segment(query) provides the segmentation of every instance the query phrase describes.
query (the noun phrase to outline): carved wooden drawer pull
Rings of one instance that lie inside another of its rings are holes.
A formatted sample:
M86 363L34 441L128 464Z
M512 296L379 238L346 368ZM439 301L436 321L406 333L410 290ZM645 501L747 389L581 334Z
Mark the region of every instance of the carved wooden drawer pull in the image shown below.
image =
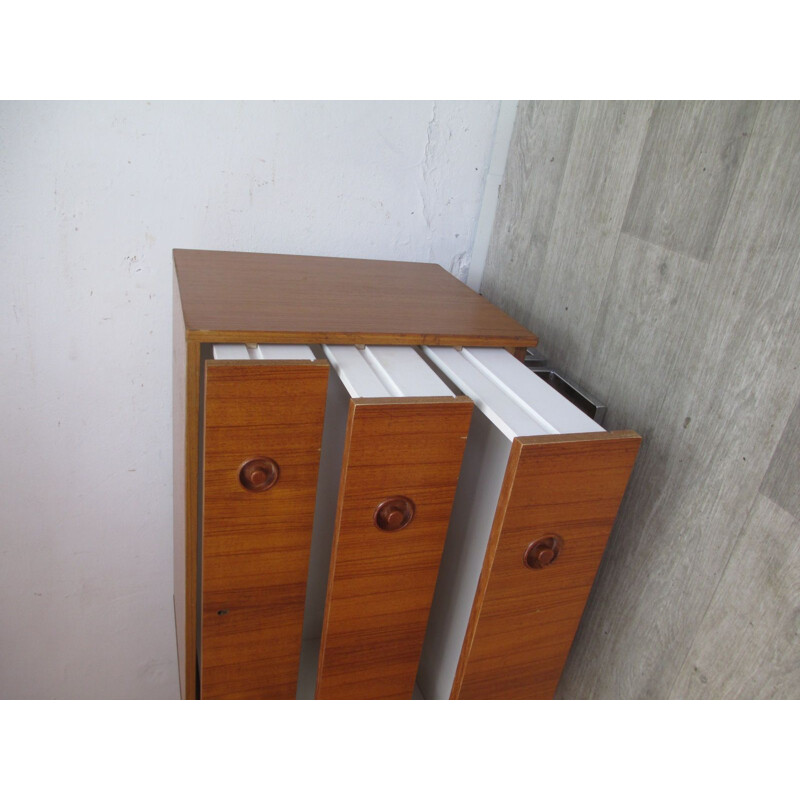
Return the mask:
M406 527L413 519L415 512L415 506L412 500L403 496L397 496L388 499L379 504L374 514L374 523L379 529L390 532L398 531Z
M277 463L273 459L267 458L255 458L247 461L241 468L239 474L239 480L243 487L249 491L254 492L263 492L270 488L277 482L279 475L279 468Z
M557 535L550 535L552 536L543 537L532 542L527 548L524 555L523 561L526 566L532 569L541 569L550 565L556 560L563 546L563 539Z

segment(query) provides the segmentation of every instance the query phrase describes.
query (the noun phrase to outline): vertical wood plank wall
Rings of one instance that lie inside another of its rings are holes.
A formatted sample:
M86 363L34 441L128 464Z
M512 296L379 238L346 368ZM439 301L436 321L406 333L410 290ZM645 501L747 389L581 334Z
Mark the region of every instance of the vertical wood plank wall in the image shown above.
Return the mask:
M645 436L639 458L557 693L562 698L800 698L800 528L798 427L800 412L800 102L532 102L520 103L482 285L484 295L537 333L548 361L608 403L607 429L633 428Z

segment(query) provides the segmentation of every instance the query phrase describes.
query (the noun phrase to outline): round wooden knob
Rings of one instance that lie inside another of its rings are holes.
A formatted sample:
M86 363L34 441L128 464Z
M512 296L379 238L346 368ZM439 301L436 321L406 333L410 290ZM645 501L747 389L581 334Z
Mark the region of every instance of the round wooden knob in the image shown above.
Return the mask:
M388 499L379 504L374 514L374 523L379 529L390 532L399 530L407 526L413 519L415 512L415 506L412 500L403 496L397 496Z
M279 468L276 462L269 458L258 458L247 461L241 468L239 474L239 480L243 487L249 491L256 492L261 492L270 488L277 482L279 475Z
M557 535L550 535L536 540L527 547L524 555L523 562L528 568L535 569L541 569L550 565L556 560L563 546L563 539Z

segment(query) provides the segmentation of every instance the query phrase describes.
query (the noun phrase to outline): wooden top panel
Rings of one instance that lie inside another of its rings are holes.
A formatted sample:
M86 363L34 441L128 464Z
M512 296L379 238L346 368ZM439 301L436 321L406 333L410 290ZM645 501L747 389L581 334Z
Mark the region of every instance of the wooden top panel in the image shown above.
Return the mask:
M188 340L199 341L262 341L308 343L429 344L520 346L535 346L536 336L436 264L320 257L174 249L173 253Z

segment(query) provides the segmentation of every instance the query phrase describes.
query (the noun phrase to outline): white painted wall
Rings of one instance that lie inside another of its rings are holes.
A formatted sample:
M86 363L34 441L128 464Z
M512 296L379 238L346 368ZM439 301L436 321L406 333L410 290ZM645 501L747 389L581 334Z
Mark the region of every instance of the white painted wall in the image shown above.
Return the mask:
M499 104L487 102L256 103L0 103L0 375L0 698L169 698L178 696L172 597L171 468L171 250L176 247L259 251L439 262L465 280L492 146Z

